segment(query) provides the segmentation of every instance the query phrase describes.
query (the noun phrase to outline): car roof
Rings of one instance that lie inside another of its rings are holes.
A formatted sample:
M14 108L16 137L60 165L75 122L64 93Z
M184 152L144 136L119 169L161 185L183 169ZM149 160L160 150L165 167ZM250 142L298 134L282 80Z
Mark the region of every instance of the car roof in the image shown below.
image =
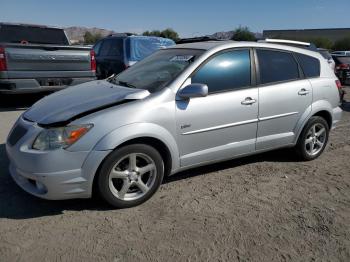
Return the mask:
M117 34L113 34L109 35L103 39L118 38L123 38L121 39L127 38L144 39L170 39L168 38L161 37L155 36L148 36L134 35L130 35L123 33L115 33Z
M218 51L231 48L248 47L254 47L258 48L259 47L273 49L278 49L288 51L297 52L309 55L319 58L322 56L318 52L311 50L294 46L280 44L270 43L257 42L239 41L229 41L211 41L197 42L185 44L181 44L167 48L177 48L192 49L211 50L215 49Z

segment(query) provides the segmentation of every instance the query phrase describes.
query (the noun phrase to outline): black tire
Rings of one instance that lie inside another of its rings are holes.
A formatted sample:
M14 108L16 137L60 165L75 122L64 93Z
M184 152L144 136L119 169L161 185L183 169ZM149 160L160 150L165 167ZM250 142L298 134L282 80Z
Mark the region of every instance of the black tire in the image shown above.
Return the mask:
M105 79L105 74L103 70L102 70L100 66L97 66L96 71L96 76L98 80Z
M309 119L309 120L303 129L300 135L296 146L295 149L297 153L302 160L309 161L313 160L319 157L323 152L327 144L329 135L329 127L327 121L322 117L318 116L314 116ZM319 148L319 152L318 150L316 154L310 154L307 149L306 143L306 139L311 138L307 136L311 133L311 128L316 125L321 128L321 126L325 129L323 146Z
M152 147L148 145L142 144L134 144L125 146L114 151L106 158L102 165L98 174L98 188L99 192L103 199L113 206L117 208L128 208L136 206L141 204L148 200L157 191L161 184L164 176L164 165L163 160L161 156L157 150ZM124 200L120 199L114 194L112 192L110 188L109 183L110 174L113 168L120 160L131 154L141 154L146 155L153 160L156 171L153 180L153 184L149 187L149 191L139 198L135 200Z

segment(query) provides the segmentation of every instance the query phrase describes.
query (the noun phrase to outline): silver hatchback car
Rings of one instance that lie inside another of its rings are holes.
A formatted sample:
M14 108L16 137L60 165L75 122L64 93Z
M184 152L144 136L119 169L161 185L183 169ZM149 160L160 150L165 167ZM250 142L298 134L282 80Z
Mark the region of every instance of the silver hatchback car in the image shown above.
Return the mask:
M205 42L180 45L157 52L118 75L105 80L86 83L52 94L37 102L19 118L9 135L6 147L10 162L10 173L18 185L31 194L47 199L91 198L93 187L97 189L105 200L115 207L122 208L138 205L150 198L160 186L164 177L185 169L284 147L294 147L303 160L316 159L326 147L329 132L341 118L342 111L339 107L339 82L327 63L320 54L296 47L267 43L231 42Z

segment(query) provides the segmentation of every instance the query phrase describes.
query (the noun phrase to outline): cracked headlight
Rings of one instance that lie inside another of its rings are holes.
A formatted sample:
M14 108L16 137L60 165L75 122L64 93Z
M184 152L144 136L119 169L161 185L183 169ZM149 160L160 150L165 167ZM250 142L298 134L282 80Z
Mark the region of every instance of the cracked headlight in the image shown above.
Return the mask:
M68 147L77 141L89 131L93 126L91 123L86 125L75 125L63 127L53 128L49 128L44 130L38 135L33 144L33 149L42 150L53 150L61 148L66 148Z

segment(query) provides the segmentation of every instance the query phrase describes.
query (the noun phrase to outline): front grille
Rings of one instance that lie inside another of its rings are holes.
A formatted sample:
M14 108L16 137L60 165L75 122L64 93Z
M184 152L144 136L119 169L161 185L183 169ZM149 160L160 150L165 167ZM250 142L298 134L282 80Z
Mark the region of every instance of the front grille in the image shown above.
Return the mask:
M8 139L10 145L13 146L27 133L27 129L19 124L12 130L12 131L9 137L9 141Z

